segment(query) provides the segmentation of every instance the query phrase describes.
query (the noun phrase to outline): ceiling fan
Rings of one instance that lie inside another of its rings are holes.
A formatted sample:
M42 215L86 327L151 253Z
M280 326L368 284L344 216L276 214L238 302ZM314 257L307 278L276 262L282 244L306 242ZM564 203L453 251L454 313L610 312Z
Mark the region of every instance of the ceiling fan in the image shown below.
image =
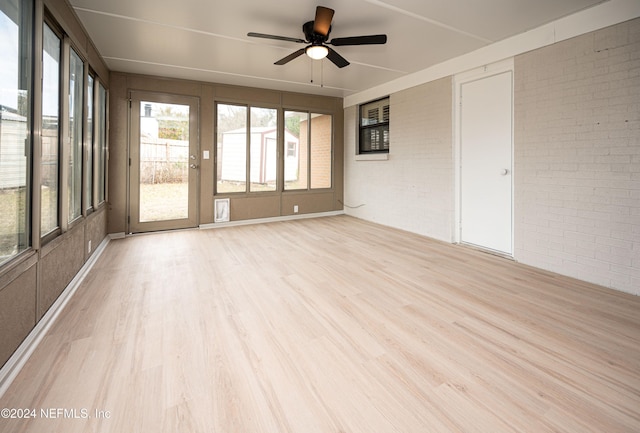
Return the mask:
M385 34L335 38L328 41L334 10L323 6L317 6L314 21L307 22L301 27L306 38L304 39L250 32L246 36L286 41L305 44L310 44L302 48L274 63L276 65L283 65L306 53L310 57L314 59L321 59L326 57L338 67L342 68L350 64L347 60L327 45L339 46L360 45L385 44L388 38Z

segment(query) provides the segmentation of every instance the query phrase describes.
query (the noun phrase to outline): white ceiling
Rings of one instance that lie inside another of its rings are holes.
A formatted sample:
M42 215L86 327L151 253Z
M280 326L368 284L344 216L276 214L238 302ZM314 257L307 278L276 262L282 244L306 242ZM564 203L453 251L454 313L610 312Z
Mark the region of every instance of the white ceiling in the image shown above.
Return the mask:
M603 0L305 0L281 0L268 2L263 0L134 0L69 0L110 70L281 90L345 97L419 71L598 4ZM340 70L327 60L317 61L302 56L281 67L272 63L304 46L296 43L246 37L249 31L304 39L302 23L313 20L317 4L335 9L330 38L384 33L389 37L386 45L335 47L336 51L352 63Z

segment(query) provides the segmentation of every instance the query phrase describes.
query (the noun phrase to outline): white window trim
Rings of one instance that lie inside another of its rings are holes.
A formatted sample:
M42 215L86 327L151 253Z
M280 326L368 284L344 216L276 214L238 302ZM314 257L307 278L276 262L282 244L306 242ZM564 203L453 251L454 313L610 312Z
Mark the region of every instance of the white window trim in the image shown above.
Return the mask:
M355 160L358 161L377 161L388 160L389 158L389 153L367 153L365 154L356 154L355 156Z

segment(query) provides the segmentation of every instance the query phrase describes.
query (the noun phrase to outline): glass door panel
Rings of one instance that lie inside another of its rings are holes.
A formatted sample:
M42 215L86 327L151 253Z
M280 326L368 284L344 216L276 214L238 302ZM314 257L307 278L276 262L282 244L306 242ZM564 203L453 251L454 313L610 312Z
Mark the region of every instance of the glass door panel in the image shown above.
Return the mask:
M142 95L132 98L132 142L131 181L131 228L133 232L191 227L196 226L196 190L198 166L198 154L196 138L197 101L193 98L184 98L165 95Z

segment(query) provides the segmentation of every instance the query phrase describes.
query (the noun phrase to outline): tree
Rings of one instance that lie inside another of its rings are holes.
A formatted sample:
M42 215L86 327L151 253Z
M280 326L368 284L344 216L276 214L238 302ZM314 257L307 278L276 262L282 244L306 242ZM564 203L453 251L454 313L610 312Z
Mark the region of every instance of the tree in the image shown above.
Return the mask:
M300 123L301 119L299 114L307 114L305 113L296 113L288 112L292 115L286 116L285 114L285 130L289 132L295 136L299 138L300 136Z

